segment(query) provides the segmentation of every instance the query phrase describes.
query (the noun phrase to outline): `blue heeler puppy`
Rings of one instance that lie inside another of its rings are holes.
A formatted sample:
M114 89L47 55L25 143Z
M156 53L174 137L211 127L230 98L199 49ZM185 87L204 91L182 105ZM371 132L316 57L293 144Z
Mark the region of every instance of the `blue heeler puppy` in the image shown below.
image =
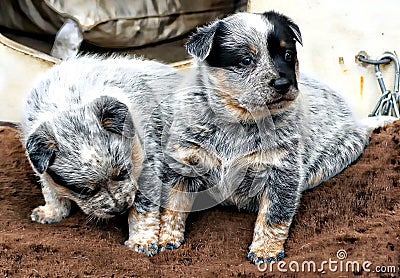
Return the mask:
M115 57L106 59L99 57L81 57L63 62L50 70L32 90L27 100L22 128L22 137L28 158L41 183L45 204L34 209L31 216L33 221L48 224L58 222L69 215L72 200L91 218L109 218L129 210L129 238L125 243L128 247L151 256L158 253L159 211L159 190L161 186L147 162L143 147L147 144L151 150L153 145L143 142L145 126L149 121L149 116L158 105L157 96L163 97L164 92L172 91L181 76L175 69L152 61ZM138 182L142 184L148 188L138 188ZM152 201L148 200L144 195L152 196ZM147 131L152 133L151 127Z
M191 78L172 101L174 114L171 126L165 130L163 148L168 167L162 170L164 184L171 188L165 203L166 208L161 215L160 250L176 249L183 243L186 218L193 205L195 197L200 194L211 195L217 203L235 205L241 210L258 213L252 242L249 248L248 259L257 264L282 259L284 255L284 244L303 191L317 185L342 171L361 155L368 142L370 129L358 124L348 106L340 95L326 86L304 76L299 77L296 43L303 44L299 27L289 18L275 12L267 12L262 14L238 13L198 29L191 37L186 45L188 52L196 59Z

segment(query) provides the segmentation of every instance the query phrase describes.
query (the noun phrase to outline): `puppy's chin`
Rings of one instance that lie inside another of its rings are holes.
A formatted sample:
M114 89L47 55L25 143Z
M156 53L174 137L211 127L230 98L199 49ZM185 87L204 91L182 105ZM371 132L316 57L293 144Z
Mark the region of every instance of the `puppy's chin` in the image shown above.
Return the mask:
M222 104L228 112L230 118L239 121L256 121L270 116L274 114L281 113L288 109L297 98L299 94L298 89L292 86L286 94L280 94L268 87L263 94L269 96L262 99L248 101L240 100L239 93L236 93L235 96L226 92L226 90L215 90L216 94L214 96L218 97L218 102Z
M266 106L270 112L270 114L274 114L282 112L289 108L289 106L297 99L299 92L297 88L291 87L291 88L288 93L281 95L280 96L277 92L275 98L266 102Z
M270 113L271 114L275 114L283 111L289 108L289 106L293 103L295 99L279 99L277 100L267 104L268 109Z
M237 120L242 121L256 121L275 114L283 112L288 109L291 105L296 99L296 96L291 97L279 98L275 100L261 104L247 104L241 105L237 104L235 107L231 105L227 107L229 111Z

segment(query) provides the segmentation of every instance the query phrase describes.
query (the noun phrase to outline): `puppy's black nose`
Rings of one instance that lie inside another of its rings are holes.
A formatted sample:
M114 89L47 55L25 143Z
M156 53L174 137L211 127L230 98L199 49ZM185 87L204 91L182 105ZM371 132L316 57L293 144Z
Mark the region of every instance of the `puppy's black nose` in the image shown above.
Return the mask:
M288 91L291 84L289 80L286 78L282 77L277 79L272 79L270 83L270 87L271 85L278 93L282 94L286 94Z

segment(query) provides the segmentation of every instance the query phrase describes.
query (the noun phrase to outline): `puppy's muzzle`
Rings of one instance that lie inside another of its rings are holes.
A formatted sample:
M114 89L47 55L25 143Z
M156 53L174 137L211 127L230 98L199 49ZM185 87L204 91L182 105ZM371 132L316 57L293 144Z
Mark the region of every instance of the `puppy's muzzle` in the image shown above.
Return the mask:
M128 204L124 204L124 205L118 208L116 208L112 210L109 212L110 216L116 216L122 214L127 211L130 206Z
M286 78L282 77L277 79L272 79L269 84L272 87L280 94L284 95L285 94L289 91L289 88L291 84L290 80L289 80Z

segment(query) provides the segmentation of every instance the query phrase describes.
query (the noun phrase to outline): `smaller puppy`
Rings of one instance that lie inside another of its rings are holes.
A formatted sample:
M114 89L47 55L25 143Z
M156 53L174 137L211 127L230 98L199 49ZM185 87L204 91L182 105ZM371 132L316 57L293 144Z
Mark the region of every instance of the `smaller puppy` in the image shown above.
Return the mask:
M34 170L40 178L45 204L34 209L31 215L33 221L48 224L58 222L69 215L72 200L90 217L109 218L129 210L129 239L124 243L129 247L150 256L158 253L159 214L157 202L158 190L157 180L147 166L141 140L143 126L147 118L139 111L144 111L143 107L156 106L155 99L150 99L146 104L141 102L141 96L167 89L176 83L178 73L172 68L155 62L136 59L118 58L81 57L63 62L52 69L31 92L27 100L22 128L22 136L28 158ZM138 179L142 173L143 185L149 184L149 188L138 189ZM154 196L155 200L150 201L141 194L145 191L147 196ZM146 178L152 182L145 182Z

